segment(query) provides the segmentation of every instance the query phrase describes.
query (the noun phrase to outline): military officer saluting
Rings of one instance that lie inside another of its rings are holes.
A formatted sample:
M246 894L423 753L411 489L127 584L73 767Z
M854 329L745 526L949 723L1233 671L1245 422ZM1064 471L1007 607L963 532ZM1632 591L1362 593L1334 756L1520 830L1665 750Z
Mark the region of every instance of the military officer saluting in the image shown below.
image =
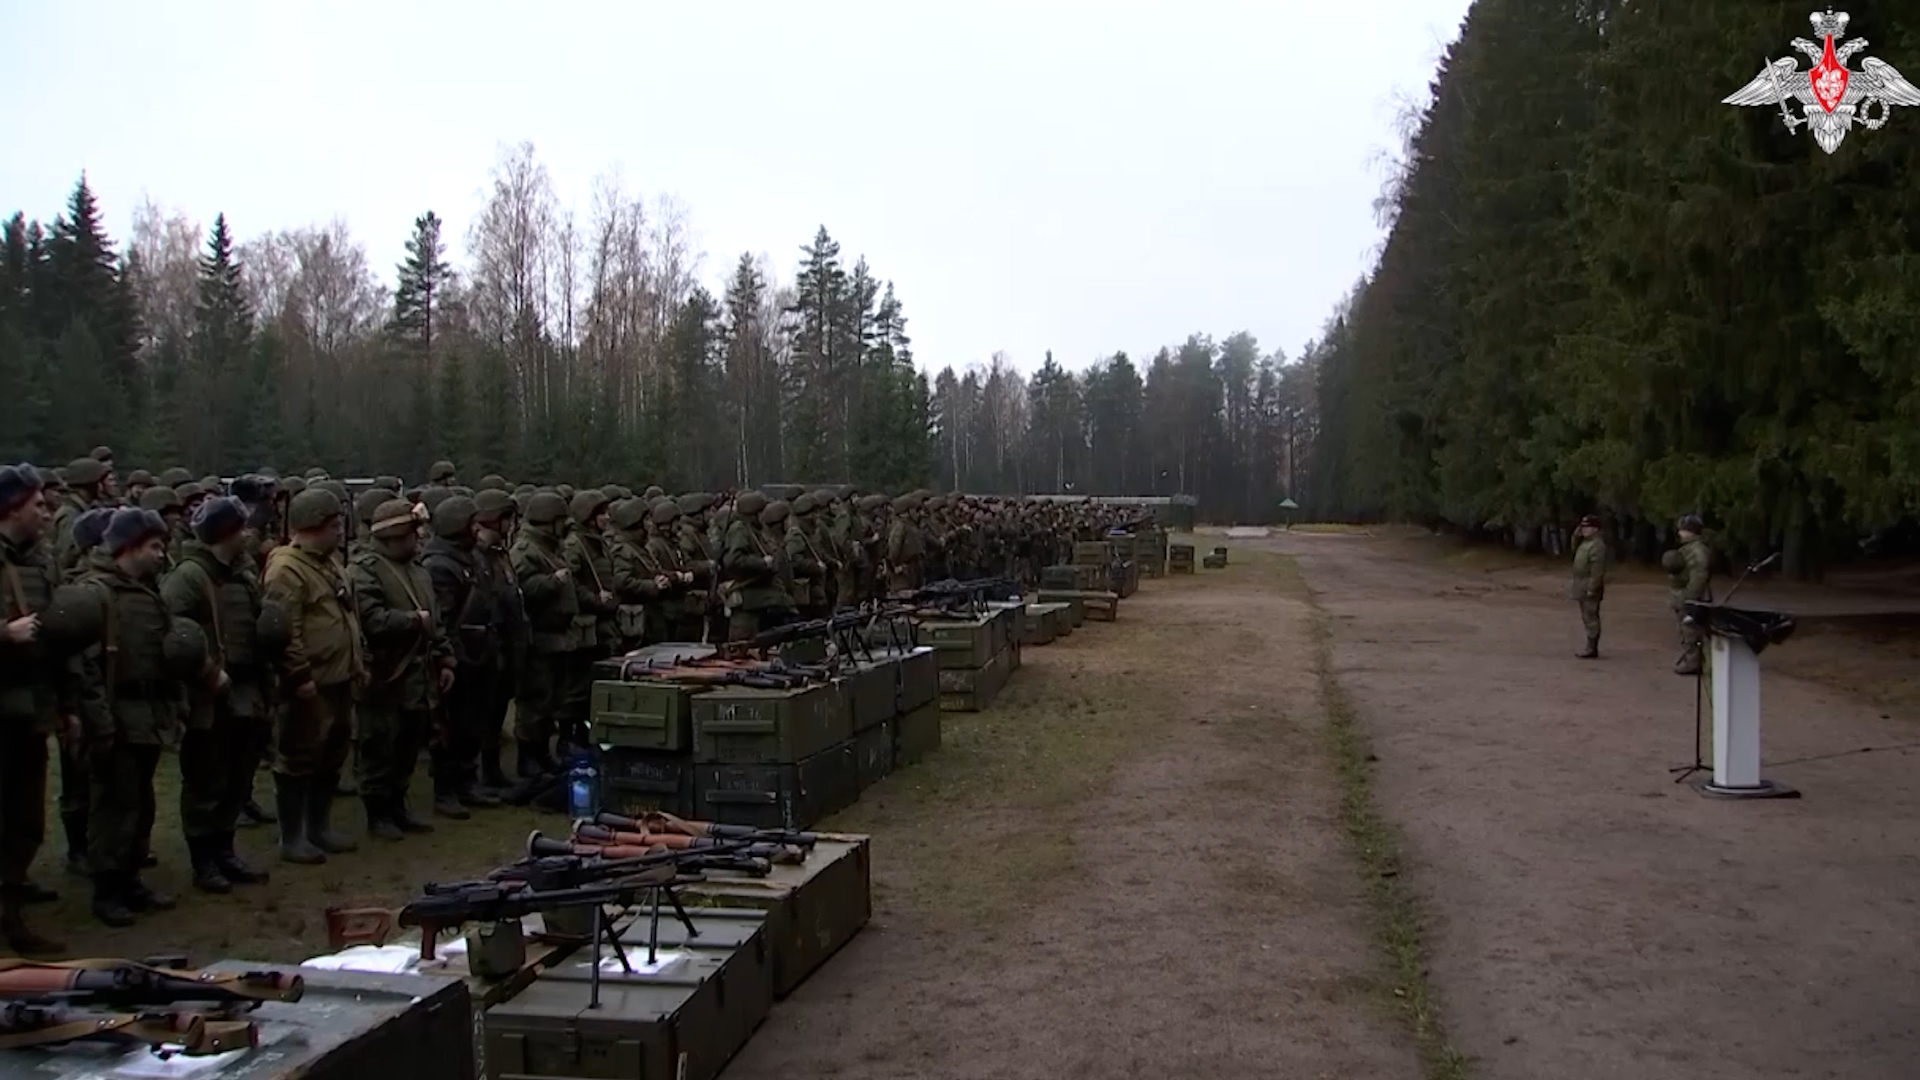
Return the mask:
M1573 559L1573 570L1570 592L1579 607L1586 635L1586 648L1575 655L1580 658L1597 658L1601 629L1601 605L1604 595L1610 552L1603 536L1599 518L1589 515L1582 518L1575 530L1577 544Z
M1697 514L1687 514L1677 522L1680 547L1663 554L1662 565L1669 575L1669 600L1676 617L1681 654L1674 668L1675 674L1692 675L1700 673L1704 659L1704 638L1701 629L1687 622L1686 604L1690 602L1711 602L1711 553L1703 538L1704 524Z

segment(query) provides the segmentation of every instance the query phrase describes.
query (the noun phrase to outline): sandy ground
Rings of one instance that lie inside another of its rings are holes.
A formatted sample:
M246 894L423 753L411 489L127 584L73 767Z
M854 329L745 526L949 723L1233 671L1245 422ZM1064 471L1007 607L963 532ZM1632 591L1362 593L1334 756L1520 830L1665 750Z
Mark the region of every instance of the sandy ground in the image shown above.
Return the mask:
M1582 630L1558 576L1534 566L1477 571L1410 555L1404 543L1344 536L1286 536L1256 543L1294 554L1335 625L1334 672L1361 713L1380 760L1375 789L1407 840L1410 869L1436 918L1428 944L1451 1035L1483 1078L1913 1077L1920 1068L1920 795L1912 781L1920 716L1882 688L1891 676L1911 678L1911 653L1828 633L1768 652L1762 704L1766 775L1804 790L1801 801L1713 802L1671 782L1666 768L1692 759L1694 681L1673 675L1674 628L1655 579L1638 576L1608 591L1602 661L1573 660ZM1852 695L1832 688L1824 661L1844 661Z
M729 1080L805 1077L1418 1077L1419 1065L1384 987L1355 867L1337 825L1334 777L1325 757L1305 601L1296 579L1274 558L1219 573L1146 582L1115 624L1090 623L1062 642L1026 651L1027 662L991 712L948 716L947 744L928 773L913 769L886 780L839 824L874 833L877 908L874 924L779 1007L727 1073Z

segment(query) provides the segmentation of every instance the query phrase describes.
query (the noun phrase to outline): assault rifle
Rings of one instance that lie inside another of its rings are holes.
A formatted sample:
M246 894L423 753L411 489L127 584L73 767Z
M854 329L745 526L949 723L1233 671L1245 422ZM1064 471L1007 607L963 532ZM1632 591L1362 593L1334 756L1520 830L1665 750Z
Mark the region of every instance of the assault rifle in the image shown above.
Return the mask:
M673 865L685 874L702 874L712 871L724 871L764 878L771 870L771 862L766 858L736 854L713 854L705 852L669 852L626 859L609 859L597 856L557 855L526 859L492 870L484 881L429 885L427 892L446 892L481 884L520 884L539 891L576 888L617 879L659 865Z
M238 1017L267 1001L296 1002L304 995L304 981L298 974L264 971L221 974L172 969L122 960L79 960L52 964L0 959L0 1049L59 1044L83 1039L128 1042L147 1046L160 1056L213 1054L258 1045L257 1025ZM180 1005L203 1006L195 1009L173 1009ZM97 1006L98 1010L83 1010L76 1006Z

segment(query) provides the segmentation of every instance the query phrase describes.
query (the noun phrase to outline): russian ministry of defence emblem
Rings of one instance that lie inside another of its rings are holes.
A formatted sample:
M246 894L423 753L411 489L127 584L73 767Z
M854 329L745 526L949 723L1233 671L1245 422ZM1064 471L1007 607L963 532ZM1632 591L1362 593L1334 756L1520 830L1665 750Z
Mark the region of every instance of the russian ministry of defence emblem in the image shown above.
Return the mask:
M1873 57L1862 58L1859 69L1848 69L1849 58L1869 45L1863 37L1835 44L1844 38L1850 15L1830 9L1809 16L1819 43L1798 37L1790 44L1810 59L1812 66L1801 70L1792 56L1768 61L1759 74L1743 88L1723 100L1724 104L1743 106L1778 105L1788 131L1796 131L1803 125L1810 127L1820 148L1832 155L1856 121L1871 131L1885 125L1893 105L1920 106L1920 89L1905 79L1892 65ZM1798 106L1799 116L1789 109L1790 104Z

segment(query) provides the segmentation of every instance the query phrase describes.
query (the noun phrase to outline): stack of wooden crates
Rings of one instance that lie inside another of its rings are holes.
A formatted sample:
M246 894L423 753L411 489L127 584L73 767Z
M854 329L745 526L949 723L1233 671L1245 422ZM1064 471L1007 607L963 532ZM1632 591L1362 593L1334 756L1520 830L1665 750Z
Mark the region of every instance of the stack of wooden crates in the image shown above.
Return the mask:
M933 649L939 661L939 707L948 711L979 711L990 707L1018 663L1019 642L1025 610L1023 604L991 605L978 615L922 620L917 627L918 641Z
M1167 572L1171 575L1178 574L1193 574L1195 570L1195 549L1193 544L1171 544L1168 550Z

